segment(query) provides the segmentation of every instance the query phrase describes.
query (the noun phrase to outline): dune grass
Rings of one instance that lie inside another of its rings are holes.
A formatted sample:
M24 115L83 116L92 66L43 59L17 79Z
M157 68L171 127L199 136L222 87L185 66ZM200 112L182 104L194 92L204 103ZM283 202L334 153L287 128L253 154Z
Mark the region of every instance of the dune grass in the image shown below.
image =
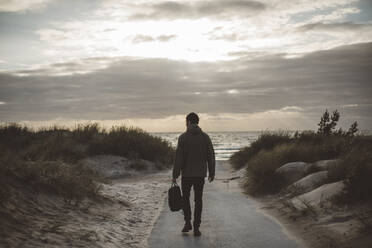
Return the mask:
M372 203L372 154L372 136L358 136L353 140L349 151L340 157L342 158L340 163L333 167L329 171L329 178L331 182L342 180L346 183L346 191L338 199L343 203L366 202Z
M167 168L173 160L174 151L169 143L157 137L152 136L141 129L124 127L126 126L113 127L109 130L105 130L97 124L78 125L74 130L56 126L35 130L16 124L0 125L0 200L8 198L12 182L37 191L44 191L60 195L67 199L80 199L86 196L96 196L99 190L99 182L103 179L95 172L83 166L79 161L89 156L107 154L148 160L156 163L158 169Z
M257 141L253 142L251 146L243 149L232 157L230 161L235 168L240 168L245 165L245 180L244 187L247 193L254 195L259 195L270 194L279 192L286 183L283 178L274 171L286 163L299 161L311 163L321 160L332 159L341 159L341 163L330 171L330 182L340 180L344 180L346 184L347 198L354 202L358 200L367 201L372 193L372 159L372 136L325 135L309 131L300 133L298 132L292 136L278 132L265 133L259 137Z
M141 129L123 126L113 127L109 130L105 130L97 124L78 125L77 127L71 130L65 128L54 126L50 128L44 128L36 131L16 124L9 124L0 127L0 148L5 151L9 151L18 155L25 160L60 160L66 162L74 162L91 155L109 154L134 158L140 158L154 162L171 163L173 159L173 149L169 143L157 137L151 135Z
M98 182L105 182L105 180L98 174L90 169L85 167L81 164L69 164L58 161L25 161L10 154L0 157L0 172L1 188L0 197L3 203L13 194L15 188L23 187L26 189L36 192L41 192L59 195L68 202L73 201L78 202L87 197L94 198L98 196L100 185Z
M271 150L277 145L284 143L288 143L290 140L290 135L287 131L269 132L268 131L262 133L255 142L253 142L250 146L246 147L235 153L231 156L230 161L234 169L239 169L244 167L248 160L250 158L254 156L258 153L263 150Z

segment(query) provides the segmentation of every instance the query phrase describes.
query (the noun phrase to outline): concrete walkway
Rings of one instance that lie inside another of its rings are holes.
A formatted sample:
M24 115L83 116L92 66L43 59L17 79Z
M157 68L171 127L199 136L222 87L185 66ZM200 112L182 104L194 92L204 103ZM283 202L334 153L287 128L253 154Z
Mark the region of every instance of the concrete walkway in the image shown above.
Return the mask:
M182 211L176 212L171 212L168 207L166 199L163 209L148 240L150 248L172 248L195 247L232 248L287 248L300 247L294 240L290 239L279 224L265 215L257 209L257 203L252 199L241 193L236 181L216 180L212 183L206 182L204 191L203 204L202 223L200 229L202 233L202 237L194 237L192 231L186 234L182 234L181 230L184 225ZM218 162L217 167L216 179L222 179L231 177L228 163Z

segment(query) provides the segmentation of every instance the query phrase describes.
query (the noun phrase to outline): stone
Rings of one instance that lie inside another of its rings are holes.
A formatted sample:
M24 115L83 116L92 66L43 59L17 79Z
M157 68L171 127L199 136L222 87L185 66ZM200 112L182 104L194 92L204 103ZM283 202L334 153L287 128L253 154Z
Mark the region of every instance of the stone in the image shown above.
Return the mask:
M309 192L293 198L291 200L292 204L298 209L304 209L308 207L309 206L320 208L321 207L328 202L333 198L338 195L342 192L345 186L343 181L334 182L334 183L325 184Z
M288 189L298 190L298 192L305 193L311 191L316 188L322 185L327 181L328 177L328 172L326 171L320 171L311 174L297 181L288 187Z
M276 170L276 173L278 173L285 179L288 184L291 184L297 181L303 177L306 173L311 164L303 162L293 162L285 164Z

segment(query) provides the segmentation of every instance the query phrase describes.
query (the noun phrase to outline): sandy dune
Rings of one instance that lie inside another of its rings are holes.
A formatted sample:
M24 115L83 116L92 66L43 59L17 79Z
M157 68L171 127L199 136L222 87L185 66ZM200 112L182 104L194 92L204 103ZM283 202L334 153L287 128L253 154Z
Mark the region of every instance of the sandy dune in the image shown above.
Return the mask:
M11 200L5 207L6 211L10 211L15 218L2 218L0 234L0 247L107 247L146 247L147 238L163 204L169 183L169 172L164 172L125 180L116 180L110 185L103 185L102 193L106 199L99 202L85 201L78 206L71 205L65 202L60 198L43 195L36 196L30 192L20 193L24 202L17 202L18 206ZM8 215L2 213L3 217Z

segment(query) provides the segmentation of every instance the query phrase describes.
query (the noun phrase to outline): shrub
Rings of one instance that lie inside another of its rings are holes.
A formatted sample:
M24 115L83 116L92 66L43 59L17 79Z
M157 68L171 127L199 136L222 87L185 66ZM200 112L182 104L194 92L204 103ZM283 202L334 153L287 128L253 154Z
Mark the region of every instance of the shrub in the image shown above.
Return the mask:
M340 118L340 114L337 110L333 111L332 115L330 116L328 111L326 108L326 110L321 117L321 119L319 123L318 124L319 128L318 129L318 134L325 135L337 135L350 136L354 136L354 134L358 132L358 123L355 121L346 132L344 131L340 128L336 131L335 129L337 125Z
M99 186L98 182L103 182L103 180L99 174L80 164L68 164L58 161L31 161L27 162L8 153L0 158L0 170L1 184L0 188L5 188L10 189L13 184L14 187L14 181L20 186L38 191L56 194L61 196L68 201L73 200L79 201L85 197L92 197L97 196L99 190ZM2 193L0 197L5 200L11 195Z
M279 178L275 172L275 170L280 166L280 162L278 161L278 157L274 156L272 151L267 151L263 150L253 157L248 163L246 168L244 186L246 192L253 195L257 195L271 193L275 193L279 187L281 187L282 182L280 176ZM274 153L277 155L279 153Z
M353 141L350 151L341 156L341 163L334 167L333 166L329 172L329 177L330 181L337 181L344 180L346 186L344 194L340 198L341 202L351 203L361 201L368 201L372 203L371 194L372 196L372 152L371 154L372 146L372 136L357 136Z
M168 164L173 161L174 151L170 144L159 137L155 137L138 128L128 128L124 126L114 127L108 132L96 124L78 125L75 129L70 130L60 127L54 126L50 128L43 128L38 131L34 131L25 127L15 124L4 125L0 127L0 149L10 151L19 155L22 159L35 161L38 160L58 160L75 163L77 161L90 155L106 154L124 156L132 158L139 158L155 162L159 162Z
M263 149L248 159L246 170L246 181L245 186L248 193L255 195L259 194L276 193L283 187L287 183L277 175L276 176L275 170L286 163L300 161L311 163L319 160L332 159L337 158L346 152L349 146L350 139L342 136L322 136L311 132L307 132L303 135L300 135L280 144L276 144L273 149L269 150ZM311 168L308 173L312 170L316 170L316 168Z
M94 123L92 124L88 124L84 125L82 124L78 124L76 128L72 130L72 136L77 142L82 143L87 143L91 141L101 133L103 133L106 131L97 124L99 123Z
M261 134L257 140L252 143L249 147L246 147L235 153L231 156L230 161L234 169L238 169L242 168L247 163L249 159L256 155L256 154L262 150L271 150L277 145L284 143L289 143L291 139L289 133L284 131L280 131L276 132L265 132Z
M134 158L139 158L155 162L170 163L173 161L174 151L170 144L158 137L153 136L138 128L117 127L113 127L109 133L102 133L93 141L89 143L88 149L88 153L92 155L103 154L109 154Z
M34 161L38 161L40 160L45 161L50 160L54 161L59 160L66 162L76 162L81 159L87 156L83 148L83 145L75 142L70 138L61 136L57 133L52 133L47 136L37 139L26 148L22 151L19 152L24 159Z
M107 154L139 158L155 162L158 168L164 168L173 161L174 151L170 144L160 138L152 136L141 129L122 127L114 127L108 132L95 124L79 125L72 130L56 126L35 131L19 124L8 124L0 126L0 200L5 201L9 196L10 190L15 181L19 184L32 189L45 191L60 195L67 199L79 200L86 196L95 196L99 188L97 181L101 180L99 175L79 163L80 160L90 155ZM137 164L136 169L145 169L146 164Z

